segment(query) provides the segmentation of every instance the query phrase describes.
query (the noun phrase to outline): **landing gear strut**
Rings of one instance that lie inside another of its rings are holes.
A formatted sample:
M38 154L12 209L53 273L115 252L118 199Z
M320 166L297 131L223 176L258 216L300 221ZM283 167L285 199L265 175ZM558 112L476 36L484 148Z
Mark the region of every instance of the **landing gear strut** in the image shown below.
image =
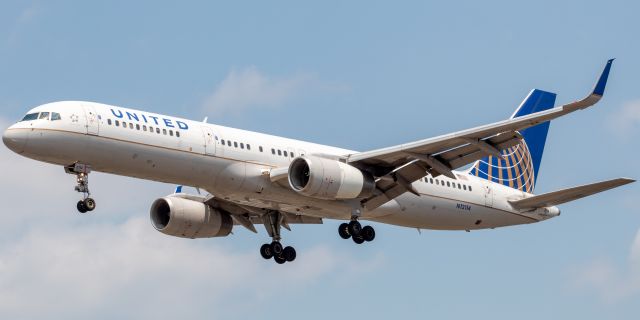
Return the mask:
M294 248L290 246L283 247L280 242L281 238L280 233L282 225L284 221L284 216L278 211L272 210L264 214L263 221L268 233L272 239L272 243L263 244L260 249L261 256L265 259L269 259L273 258L276 263L281 264L294 261L296 257L296 252Z
M338 231L341 238L346 239L352 238L353 241L358 244L361 244L366 241L367 242L373 241L375 238L375 231L373 227L367 225L367 226L362 227L360 223L357 219L357 217L353 217L349 223L344 223L340 224Z
M79 212L84 213L92 211L96 208L96 204L95 200L90 197L89 184L89 180L88 180L91 169L89 165L81 164L77 163L70 166L65 167L65 173L72 174L76 175L77 184L75 187L75 191L83 194L83 199L78 201L76 207Z

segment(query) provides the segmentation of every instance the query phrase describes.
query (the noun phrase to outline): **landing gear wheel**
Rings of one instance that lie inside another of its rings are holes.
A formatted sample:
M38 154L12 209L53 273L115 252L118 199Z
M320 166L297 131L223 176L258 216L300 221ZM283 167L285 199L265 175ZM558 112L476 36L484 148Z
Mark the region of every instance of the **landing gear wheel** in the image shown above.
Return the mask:
M352 236L351 235L349 232L349 224L345 223L341 223L338 229L338 230L340 237L344 239L348 239Z
M273 257L276 263L280 264L284 264L287 260L284 257L276 255L276 256Z
M361 234L362 237L365 241L370 242L374 240L375 238L375 231L373 227L366 225L368 226L363 227Z
M288 246L283 249L283 252L281 256L288 262L291 262L295 260L296 256L296 252L294 248L290 246Z
M366 241L365 240L362 235L357 235L359 236L353 236L352 239L356 244L361 244Z
M84 205L87 211L92 211L95 209L96 205L96 203L94 199L90 198L86 198L84 201Z
M260 253L263 258L269 260L267 259L271 259L273 256L273 252L270 244L263 244L260 249Z
M89 210L86 207L85 202L81 200L77 202L77 210L81 213L85 213Z
M360 235L362 229L361 225L358 221L354 220L353 220L349 222L348 227L348 231L351 236L355 237L359 235Z
M270 245L272 252L273 256L276 257L281 255L283 251L283 247L281 243L277 241L273 241Z

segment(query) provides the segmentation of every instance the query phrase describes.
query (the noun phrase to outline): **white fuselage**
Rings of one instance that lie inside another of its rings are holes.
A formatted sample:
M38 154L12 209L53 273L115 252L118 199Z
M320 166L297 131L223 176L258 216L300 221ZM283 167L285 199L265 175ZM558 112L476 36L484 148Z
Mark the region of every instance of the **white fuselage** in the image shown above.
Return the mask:
M312 143L124 108L88 102L69 101L46 104L35 108L28 113L55 112L60 114L60 120L40 119L19 122L11 126L4 134L3 140L11 149L24 156L46 162L65 166L75 163L89 164L93 170L150 180L202 188L219 198L240 204L263 208L268 208L323 218L349 220L359 200L322 200L301 195L289 188L286 181L271 182L269 174L272 169L287 167L296 156L317 154L328 156L342 157L357 152ZM415 228L454 230L465 230L491 228L536 222L556 216L557 210L540 209L532 212L521 212L512 208L508 201L529 196L521 191L474 177L464 172L455 172L456 180L441 176L435 178L428 176L412 184L421 196L406 193L374 210L360 213L362 219Z

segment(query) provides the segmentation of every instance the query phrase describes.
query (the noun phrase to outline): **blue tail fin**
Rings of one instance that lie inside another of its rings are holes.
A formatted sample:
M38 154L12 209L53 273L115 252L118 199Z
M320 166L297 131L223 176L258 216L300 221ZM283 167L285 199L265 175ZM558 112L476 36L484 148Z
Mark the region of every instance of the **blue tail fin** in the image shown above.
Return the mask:
M472 175L530 193L534 191L535 184L540 166L542 156L550 123L545 122L521 131L520 132L524 139L517 145L502 151L502 157L489 156L475 162L469 172ZM556 94L536 89L533 89L510 118L515 118L552 108L555 103Z

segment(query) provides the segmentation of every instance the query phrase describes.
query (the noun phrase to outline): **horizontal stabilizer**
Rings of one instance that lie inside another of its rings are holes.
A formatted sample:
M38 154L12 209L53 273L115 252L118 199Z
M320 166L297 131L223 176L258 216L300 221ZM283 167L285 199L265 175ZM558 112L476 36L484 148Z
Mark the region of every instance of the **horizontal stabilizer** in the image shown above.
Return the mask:
M532 209L553 206L572 201L624 185L634 182L636 180L625 178L619 178L611 180L575 187L538 195L519 200L509 201L515 209Z

